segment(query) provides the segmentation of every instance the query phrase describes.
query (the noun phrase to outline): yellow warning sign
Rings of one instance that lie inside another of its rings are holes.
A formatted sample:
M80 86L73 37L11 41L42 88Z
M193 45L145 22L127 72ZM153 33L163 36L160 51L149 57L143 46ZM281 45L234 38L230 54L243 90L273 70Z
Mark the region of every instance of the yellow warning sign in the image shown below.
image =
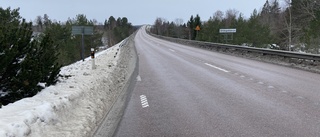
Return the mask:
M200 26L199 25L194 29L198 31L200 30Z

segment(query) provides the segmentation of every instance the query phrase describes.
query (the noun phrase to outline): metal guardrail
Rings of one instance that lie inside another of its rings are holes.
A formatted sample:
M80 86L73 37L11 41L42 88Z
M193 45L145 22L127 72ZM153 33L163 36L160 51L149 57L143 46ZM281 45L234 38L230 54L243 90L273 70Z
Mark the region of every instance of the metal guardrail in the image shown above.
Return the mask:
M225 49L238 50L248 52L259 53L265 55L274 55L281 56L287 58L294 58L307 60L320 61L320 55L318 54L299 53L295 52L286 51L278 50L266 49L250 47L246 47L242 46L225 44L217 43L206 42L200 41L189 40L174 38L156 35L154 34L152 34L148 33L151 35L160 38L175 42L186 44L194 46L199 46L197 47L212 49L212 48L221 49Z

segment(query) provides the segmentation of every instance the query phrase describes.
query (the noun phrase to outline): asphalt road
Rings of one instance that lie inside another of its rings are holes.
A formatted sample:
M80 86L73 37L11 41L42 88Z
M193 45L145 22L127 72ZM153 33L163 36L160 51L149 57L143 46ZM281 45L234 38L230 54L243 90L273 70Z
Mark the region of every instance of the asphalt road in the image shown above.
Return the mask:
M227 55L173 43L154 38L141 29L135 38L136 46L139 56L139 76L126 110L115 135L118 137L145 137L164 136L169 137L173 136L192 137L249 137L253 136L262 137L266 136L311 137L320 136L320 75L300 70Z

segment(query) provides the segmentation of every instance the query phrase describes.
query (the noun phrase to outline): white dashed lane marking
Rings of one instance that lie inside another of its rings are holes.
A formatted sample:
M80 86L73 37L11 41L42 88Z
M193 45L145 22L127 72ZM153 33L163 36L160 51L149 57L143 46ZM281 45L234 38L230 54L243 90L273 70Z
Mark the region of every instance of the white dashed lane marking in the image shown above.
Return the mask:
M276 88L273 86L269 85L268 88L271 89Z
M175 52L175 50L171 49L169 49L170 51Z
M149 107L148 100L147 102L147 97L145 95L141 95L140 98L142 106L142 108L144 108Z
M224 72L228 73L229 71L222 68L220 68L211 64L207 63L203 63L206 65L219 70Z

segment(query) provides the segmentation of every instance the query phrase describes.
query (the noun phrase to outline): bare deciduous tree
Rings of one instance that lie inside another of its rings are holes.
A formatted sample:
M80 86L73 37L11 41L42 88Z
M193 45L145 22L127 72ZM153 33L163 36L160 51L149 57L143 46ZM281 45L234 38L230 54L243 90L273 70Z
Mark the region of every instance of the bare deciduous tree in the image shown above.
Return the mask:
M226 11L225 23L225 27L227 27L227 28L231 26L233 21L235 21L238 15L239 15L239 11L238 11L234 9L230 9Z
M217 11L213 14L213 18L211 19L215 20L222 21L224 17L223 18L224 14L222 11L219 10Z
M43 31L43 21L41 16L37 16L35 20L35 23L37 27L37 31L40 31L38 32Z
M175 20L175 26L176 24L175 30L178 38L180 38L182 33L184 32L182 32L183 30L182 26L183 24L183 19L182 18L178 18L176 19Z

